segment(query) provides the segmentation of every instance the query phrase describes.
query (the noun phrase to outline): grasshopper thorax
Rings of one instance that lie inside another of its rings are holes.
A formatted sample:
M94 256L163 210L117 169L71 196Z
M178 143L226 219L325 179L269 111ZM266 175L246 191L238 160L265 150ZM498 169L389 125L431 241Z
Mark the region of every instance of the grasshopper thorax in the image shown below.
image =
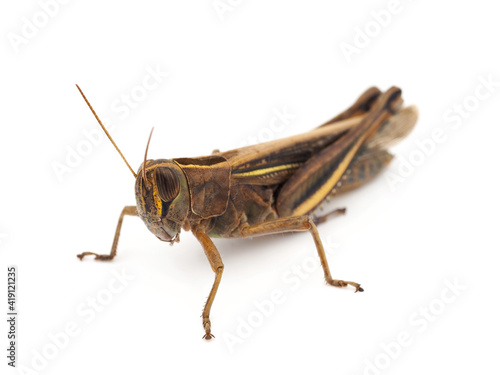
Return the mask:
M180 232L187 217L190 203L188 184L185 175L179 166L174 161L163 159L156 160L146 160L137 173L135 191L138 213L150 231L160 240L167 241L172 243L178 241Z

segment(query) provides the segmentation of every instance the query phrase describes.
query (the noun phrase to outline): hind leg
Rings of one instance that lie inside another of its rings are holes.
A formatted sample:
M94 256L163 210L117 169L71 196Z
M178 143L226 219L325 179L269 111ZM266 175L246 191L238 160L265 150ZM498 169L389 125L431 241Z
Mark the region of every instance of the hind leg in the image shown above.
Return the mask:
M325 253L318 231L313 219L306 215L291 217L279 218L243 228L242 231L242 236L247 237L265 235L288 232L305 231L309 231L313 237L323 270L326 282L330 285L338 287L343 287L350 285L354 287L356 292L362 292L363 290L359 283L341 280L332 278L331 274Z
M332 123L347 119L352 117L366 114L370 109L373 104L376 100L381 94L381 91L375 87L371 87L364 92L356 101L356 102L347 109L322 125L320 127L331 125Z

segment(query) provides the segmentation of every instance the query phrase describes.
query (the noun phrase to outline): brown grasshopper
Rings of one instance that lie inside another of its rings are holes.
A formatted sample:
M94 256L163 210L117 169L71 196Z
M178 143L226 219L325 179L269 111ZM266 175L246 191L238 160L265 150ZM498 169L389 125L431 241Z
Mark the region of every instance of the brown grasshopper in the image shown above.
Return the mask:
M356 291L363 291L359 283L332 278L316 224L323 222L334 213L343 213L346 209L339 209L324 215L317 212L333 196L360 186L373 178L391 161L392 156L387 150L388 146L403 138L410 132L417 120L417 110L414 106L402 108L401 90L393 87L383 93L376 88L370 88L349 108L321 126L306 133L283 139L223 152L215 151L212 155L190 158L147 160L147 152L151 138L149 138L143 163L135 173L111 138L82 92L77 86L94 115L136 178L135 186L136 206L126 206L121 212L110 254L104 255L88 252L77 255L81 259L88 255L94 255L96 260L108 261L115 257L124 215L140 216L148 228L158 239L172 243L178 242L181 229L191 230L202 246L215 274L215 280L202 313L204 338L208 340L214 337L211 332L210 312L224 269L220 254L210 237L230 238L259 236L286 232L309 231L313 237L327 284L338 287L353 286Z

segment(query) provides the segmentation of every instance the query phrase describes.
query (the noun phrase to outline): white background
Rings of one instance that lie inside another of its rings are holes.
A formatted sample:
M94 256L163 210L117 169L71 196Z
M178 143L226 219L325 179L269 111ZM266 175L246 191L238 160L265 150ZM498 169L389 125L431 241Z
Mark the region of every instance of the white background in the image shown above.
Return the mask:
M271 373L386 374L493 373L498 371L498 220L498 164L500 65L498 12L491 1L402 1L388 20L389 1L221 1L229 10L217 12L211 0L192 2L69 1L45 16L39 1L2 3L0 15L1 34L0 87L1 115L0 160L2 172L0 234L1 283L6 283L6 265L18 266L18 364L26 367L21 373L75 374L142 373ZM392 150L397 156L387 171L371 184L335 200L336 207L348 207L347 215L320 226L319 231L330 252L328 257L334 277L362 282L364 294L325 286L321 269L314 266L316 251L308 233L250 240L215 240L225 264L224 276L212 310L213 342L202 341L201 311L214 276L198 242L187 232L173 248L155 239L137 218L126 217L117 256L112 263L80 262L75 255L83 251L108 253L121 207L134 204L134 180L110 143L104 139L58 178L53 166L66 163L68 152L86 143L84 133L100 129L73 84L81 86L99 114L113 123L113 136L135 170L141 163L150 129L155 126L149 154L152 159L206 155L216 148L227 150L270 135L280 137L305 132L347 108L368 86L401 86L406 103L419 106L420 119L412 135ZM139 94L150 69L169 73L128 113L117 111L122 95ZM282 303L260 321L254 302L269 299L274 289L283 292ZM227 340L249 316L256 328L239 342L230 346ZM117 294L106 291L115 271L134 276ZM276 111L285 109L296 117L276 131L269 128ZM78 330L55 352L49 335L61 335L68 323ZM3 323L0 338L2 374L6 366L7 326ZM305 279L298 284L287 281L293 268L306 264ZM91 316L88 298L113 298ZM411 166L392 189L387 178L399 174L404 160ZM393 343L406 331L408 345L399 350ZM444 136L442 144L428 143L437 128ZM6 311L6 286L1 286L0 311ZM450 282L465 286L455 294L445 289ZM361 47L347 59L341 46ZM466 112L450 120L453 110L465 104ZM424 155L417 145L426 141L431 151ZM498 83L480 90L481 79ZM28 372L34 359L42 371ZM372 36L363 41L359 30L367 30ZM34 31L25 24L34 20L40 26ZM42 364L36 353L53 357ZM393 349L393 359L384 353L384 345ZM419 315L431 305L430 316Z

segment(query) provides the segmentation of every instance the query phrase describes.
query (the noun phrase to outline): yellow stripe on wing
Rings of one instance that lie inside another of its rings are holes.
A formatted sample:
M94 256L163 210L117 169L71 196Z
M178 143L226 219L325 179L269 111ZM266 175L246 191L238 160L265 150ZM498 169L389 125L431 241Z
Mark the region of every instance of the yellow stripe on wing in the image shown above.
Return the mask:
M294 210L292 215L303 215L313 210L332 190L336 184L342 176L357 152L363 143L365 138L360 138L356 143L350 150L344 158L339 164L329 179L313 194L310 197L297 207Z
M262 168L247 172L233 172L233 177L238 178L247 177L251 177L260 176L273 173L276 172L282 171L284 170L295 169L301 166L301 163L290 163L292 164L287 164L275 166L274 167Z

